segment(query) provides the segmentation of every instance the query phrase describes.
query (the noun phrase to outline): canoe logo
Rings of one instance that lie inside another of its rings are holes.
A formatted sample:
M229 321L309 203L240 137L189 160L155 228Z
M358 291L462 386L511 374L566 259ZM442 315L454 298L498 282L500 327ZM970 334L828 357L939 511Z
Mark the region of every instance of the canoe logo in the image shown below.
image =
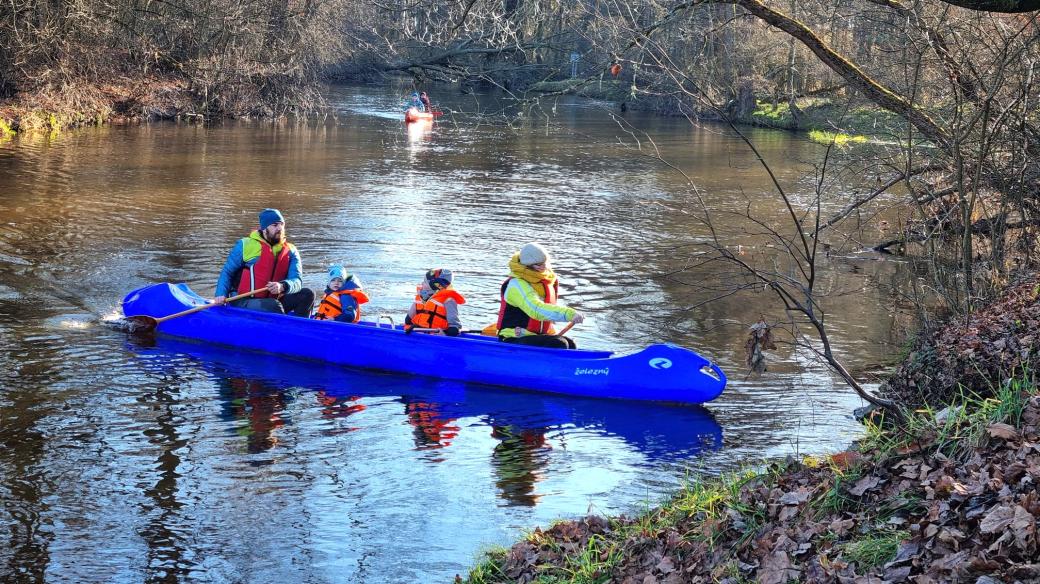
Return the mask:
M581 375L589 375L593 376L604 375L609 375L609 367L602 368L596 369L579 367L575 369L574 375L578 376Z
M655 358L648 361L649 366L656 369L669 369L672 365L672 361L666 358Z

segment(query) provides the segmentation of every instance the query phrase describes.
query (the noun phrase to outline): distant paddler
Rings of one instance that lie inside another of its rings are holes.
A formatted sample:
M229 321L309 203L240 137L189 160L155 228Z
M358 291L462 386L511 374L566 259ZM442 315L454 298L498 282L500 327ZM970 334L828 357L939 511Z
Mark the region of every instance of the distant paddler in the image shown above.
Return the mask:
M574 349L577 344L571 339L555 332L552 322L570 322L563 332L584 320L583 315L572 308L557 305L558 280L550 265L551 259L547 250L538 243L528 243L513 255L509 263L510 275L502 284L500 294L500 307L497 325L499 339L505 342L542 347Z
M259 213L259 228L237 242L231 250L217 282L214 303L224 303L229 295L235 291L243 293L260 288L266 289L250 298L232 303L233 306L270 312L282 312L308 318L314 299L314 292L302 285L302 265L299 253L295 246L285 239L285 220L278 209L267 208Z
M403 109L406 111L410 108L414 108L420 112L426 112L426 106L422 100L419 92L413 92L409 101L405 105Z

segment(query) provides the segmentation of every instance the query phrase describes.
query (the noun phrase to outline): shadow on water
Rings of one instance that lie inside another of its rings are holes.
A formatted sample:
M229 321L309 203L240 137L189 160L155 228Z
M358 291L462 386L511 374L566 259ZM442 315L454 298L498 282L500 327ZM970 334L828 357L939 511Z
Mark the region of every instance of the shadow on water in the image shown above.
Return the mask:
M240 352L161 337L130 343L149 369L163 370L184 367L186 357L213 378L220 389L223 414L246 424L240 428L252 453L276 447L278 429L291 422L286 419L289 403L311 392L323 418L344 419L364 410L363 398L390 398L401 401L413 436L412 441L415 450L437 450L451 447L460 432L456 421L465 418L479 418L487 423L498 442L493 456L502 468L503 490L523 473L536 475L540 449L544 448L546 434L574 427L622 439L651 460L681 460L722 445L722 428L705 407L576 398L424 378L349 369L331 365ZM347 426L336 431L353 431L359 428Z

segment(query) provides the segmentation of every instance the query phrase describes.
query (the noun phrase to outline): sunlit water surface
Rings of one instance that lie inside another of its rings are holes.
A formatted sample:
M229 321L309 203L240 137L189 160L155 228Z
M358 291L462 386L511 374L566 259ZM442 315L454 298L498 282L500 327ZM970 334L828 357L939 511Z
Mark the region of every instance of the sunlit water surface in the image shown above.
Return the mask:
M694 193L679 173L628 146L634 141L603 103L559 100L514 129L475 114L499 107L490 96L435 95L452 114L406 129L397 108L400 93L388 88L333 89L337 117L306 125L238 122L212 127L166 123L86 130L0 142L0 502L6 542L0 548L3 579L75 582L446 582L472 565L480 549L511 543L527 528L586 513L634 513L661 499L692 474L715 473L790 453L817 454L843 449L860 432L849 412L862 404L821 366L797 351L780 348L765 375L746 377L742 347L748 323L781 316L769 295L734 296L688 311L711 295L702 288L663 277L691 260L684 245L706 238ZM524 242L537 239L554 251L566 302L592 317L572 332L583 347L631 351L653 342L682 343L716 360L731 376L726 394L705 408L584 400L325 367L160 339L154 346L136 341L104 321L118 315L119 301L130 290L155 282L184 281L208 296L230 245L254 226L257 211L271 205L283 210L291 238L303 252L307 285L320 291L328 263L343 263L361 278L372 298L365 319L387 312L401 319L421 275L431 266L451 267L468 302L462 314L469 328L492 322L508 256ZM911 276L906 265L847 249L822 260L830 330L843 358L861 372L891 356L909 320L892 298ZM649 136L663 157L690 176L711 208L753 214L782 226L787 215L746 146L723 128L695 127L684 121L629 114L625 121ZM812 194L812 166L824 150L790 133L751 131L753 138L784 184L803 202ZM718 226L733 246L761 243L721 218Z

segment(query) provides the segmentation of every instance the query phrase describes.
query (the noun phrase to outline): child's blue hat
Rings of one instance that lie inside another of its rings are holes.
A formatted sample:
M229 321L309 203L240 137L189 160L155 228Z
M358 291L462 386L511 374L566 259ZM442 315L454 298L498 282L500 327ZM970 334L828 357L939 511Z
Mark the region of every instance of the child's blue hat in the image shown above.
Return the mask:
M345 281L349 278L349 275L344 267L340 265L334 265L329 268L328 272L328 276L330 281L333 279L338 278Z

